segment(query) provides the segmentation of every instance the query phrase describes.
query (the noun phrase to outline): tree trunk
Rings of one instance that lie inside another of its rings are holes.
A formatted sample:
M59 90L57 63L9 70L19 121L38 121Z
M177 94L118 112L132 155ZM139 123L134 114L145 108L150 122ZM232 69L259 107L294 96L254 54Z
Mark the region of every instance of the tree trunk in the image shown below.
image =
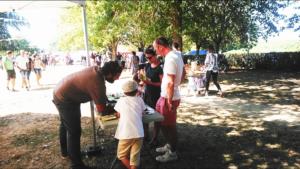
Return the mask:
M215 45L215 52L218 53L219 53L221 42L216 42Z
M112 44L111 42L111 46L112 52L111 50L112 54L112 58L111 58L114 62L116 60L117 50L118 45L118 41L117 40L113 40Z
M215 46L215 52L218 53L219 53L220 47L222 42L222 38L217 38L214 40Z
M199 55L200 45L200 43L196 43L196 57L200 56Z
M181 8L182 0L176 0L173 4L172 2L173 14L171 19L172 21L172 25L174 30L172 34L172 38L173 42L175 42L179 43L181 52L183 48L182 39L182 10Z
M142 41L140 41L139 45L139 49L143 52L145 47L145 43Z

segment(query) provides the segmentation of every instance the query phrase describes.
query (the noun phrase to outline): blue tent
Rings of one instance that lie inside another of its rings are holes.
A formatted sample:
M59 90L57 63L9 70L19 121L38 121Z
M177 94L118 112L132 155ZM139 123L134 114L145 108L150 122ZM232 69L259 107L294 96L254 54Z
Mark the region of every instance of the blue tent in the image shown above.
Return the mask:
M195 57L196 53L196 50L192 50L184 54L187 55L194 55ZM199 55L206 55L206 50L199 50Z

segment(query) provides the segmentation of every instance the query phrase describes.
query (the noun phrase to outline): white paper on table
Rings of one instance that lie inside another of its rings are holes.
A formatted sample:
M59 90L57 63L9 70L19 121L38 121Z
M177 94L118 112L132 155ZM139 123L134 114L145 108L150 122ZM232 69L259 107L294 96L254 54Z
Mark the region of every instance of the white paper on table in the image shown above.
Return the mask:
M144 111L147 113L145 114L154 114L155 112L155 110L147 105L146 104L146 109L148 110Z

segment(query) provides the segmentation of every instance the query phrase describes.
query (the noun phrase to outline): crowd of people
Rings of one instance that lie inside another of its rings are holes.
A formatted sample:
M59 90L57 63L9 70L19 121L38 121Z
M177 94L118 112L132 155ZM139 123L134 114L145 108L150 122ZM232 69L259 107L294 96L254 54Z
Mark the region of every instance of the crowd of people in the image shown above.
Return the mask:
M165 37L159 37L154 41L152 45L148 46L141 57L137 56L135 52L132 52L131 63L131 67L134 82L130 81L124 84L123 89L126 99L121 99L117 103L115 109L118 113L120 120L115 138L120 139L117 152L118 157L127 168L136 168L139 164L139 153L141 149L141 137L143 137L143 142L148 144L152 147L157 147L155 151L162 154L156 157L156 161L161 162L166 162L173 161L178 159L177 150L177 131L176 127L177 109L180 103L180 92L179 87L186 77L186 72L179 44L175 42L171 45ZM205 72L205 96L208 96L210 79L212 78L214 83L218 89L218 94L222 97L222 90L217 80L218 74L218 55L214 53L214 49L211 44L208 48L208 52L204 64L202 68ZM141 128L143 109L142 110L144 104L148 105L164 116L164 121L154 123L152 134L149 133L149 128L148 124L143 124L144 133L139 133ZM165 145L157 148L158 144L157 138L160 131L161 131L166 141ZM125 137L120 138L119 134L122 130L125 133L131 133ZM139 61L144 57L148 61L145 63ZM135 126L127 127L126 124L136 124ZM157 57L159 56L163 57L163 62ZM138 98L143 98L143 104ZM133 101L134 97L138 100ZM132 104L132 102L139 103L137 104ZM133 118L136 123L132 122ZM129 151L132 147L133 151ZM126 139L125 144L123 139Z
M178 51L172 50L168 41L165 37L159 37L146 50L139 58L134 51L131 58L130 65L132 73L136 78L125 83L122 88L124 92L125 96L117 101L115 108L116 114L120 118L115 137L119 140L117 155L120 161L128 168L134 169L138 167L140 162L140 153L142 145L145 140L150 144L157 146L157 140L158 132L161 130L167 141L165 145L155 150L163 154L156 157L156 161L166 162L178 159L176 151L177 141L176 119L177 109L180 103L179 85L183 80L185 76L184 64L181 55ZM92 100L94 101L98 112L104 112L107 100L105 81L112 83L118 79L124 67L124 62L120 61L123 57L118 56L116 61L105 62L102 67L98 65L90 67L74 73L68 76L61 81L54 90L53 101L59 112L61 123L59 132L61 149L61 156L65 158L69 157L71 161L71 168L89 168L82 161L80 154L80 137L81 133L80 120L80 104ZM146 103L164 116L164 121L155 124L155 128L151 140L149 137L148 125L142 123L142 115L145 109ZM157 57L157 55L164 57L164 66ZM139 92L139 85L144 86L144 91ZM145 65L143 59L148 60ZM144 93L140 96L138 93Z
M177 111L180 104L180 91L179 87L186 77L186 72L184 63L181 54L179 44L175 42L171 45L165 37L159 37L143 51L133 52L125 57L118 53L115 61L105 60L103 56L99 55L92 57L95 64L80 71L69 75L61 80L54 89L53 96L53 102L58 110L60 118L59 136L60 140L61 158L69 158L71 162L71 168L77 169L88 168L83 162L81 158L80 146L81 128L80 119L81 115L80 106L83 102L94 101L97 112L105 112L107 100L106 92L105 81L111 83L118 79L125 68L130 68L132 75L132 79L124 83L122 88L125 95L118 100L114 108L116 116L120 118L116 133L115 138L119 140L117 151L117 157L127 169L134 169L138 167L140 162L140 153L143 144L148 144L152 147L156 147L155 151L162 154L156 157L157 162L166 162L173 161L178 159L177 148L177 131L176 127ZM31 56L28 51L21 50L19 55L15 58L12 51L7 51L6 55L2 60L3 67L7 74L7 89L15 92L15 84L16 72L20 73L24 90L30 90L30 75L33 70L36 75L36 83L40 86L41 73L47 64L39 54L35 53ZM214 54L212 46L209 46L204 66L206 73L205 92L208 96L209 84L211 78L218 89L219 94L222 95L221 88L217 81L218 73L218 67L217 63L218 55ZM145 110L145 105L150 106L164 117L163 122L155 122L153 129L150 133L148 124L143 124L142 117ZM158 137L160 130L166 141L167 142L159 148Z
M11 50L6 52L6 56L2 57L2 68L6 71L7 75L7 90L12 91L16 91L15 87L16 73L17 72L19 72L21 79L21 88L26 90L30 90L31 86L30 78L32 70L35 73L36 77L36 83L38 86L42 86L41 85L40 81L42 77L42 71L45 67L45 63L40 55L41 54L35 53L31 55L30 55L28 51L22 50L20 50L20 52L18 56L14 56L14 54Z

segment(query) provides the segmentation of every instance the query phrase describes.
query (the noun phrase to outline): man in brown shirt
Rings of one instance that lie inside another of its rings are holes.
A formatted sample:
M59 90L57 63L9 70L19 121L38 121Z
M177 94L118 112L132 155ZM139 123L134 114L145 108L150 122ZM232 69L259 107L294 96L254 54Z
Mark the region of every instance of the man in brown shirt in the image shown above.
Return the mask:
M71 169L84 169L88 168L82 161L81 157L80 146L81 126L80 121L81 113L80 108L80 104L93 100L95 102L98 113L104 111L107 99L106 92L105 81L112 83L119 78L122 71L121 66L117 62L111 61L106 63L102 68L96 66L87 68L80 71L67 76L58 84L54 90L53 101L57 108L59 112L61 122L59 130L61 150L61 154L64 158L69 156L71 161Z

